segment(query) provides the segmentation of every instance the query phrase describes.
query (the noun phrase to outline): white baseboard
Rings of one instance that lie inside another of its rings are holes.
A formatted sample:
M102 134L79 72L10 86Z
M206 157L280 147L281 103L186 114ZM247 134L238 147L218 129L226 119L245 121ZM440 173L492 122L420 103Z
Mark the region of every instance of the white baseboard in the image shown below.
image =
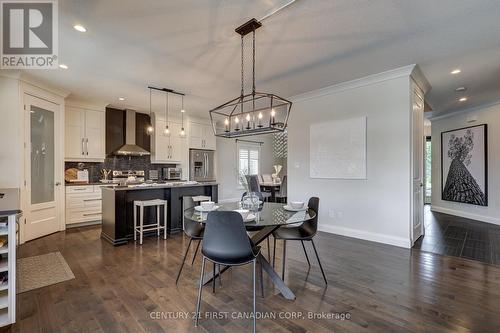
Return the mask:
M410 240L402 237L398 237L382 234L365 231L343 227L328 225L322 225L320 224L318 228L321 231L354 238L386 244L406 248L411 248Z
M500 218L498 218L487 216L472 213L464 212L463 211L446 208L433 205L431 205L431 211L447 214L466 218L476 220L483 222L490 223L497 225L500 225Z

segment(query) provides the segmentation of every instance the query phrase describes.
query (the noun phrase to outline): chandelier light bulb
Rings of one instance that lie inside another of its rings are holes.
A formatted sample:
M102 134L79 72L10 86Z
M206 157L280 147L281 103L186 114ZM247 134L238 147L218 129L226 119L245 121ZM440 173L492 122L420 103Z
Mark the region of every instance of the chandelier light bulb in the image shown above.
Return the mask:
M246 116L246 120L249 121L250 121L251 117L250 118L250 114L247 114Z
M147 133L150 134L153 132L153 128L150 124L147 128Z
M270 125L274 125L276 124L275 119L275 115L276 113L274 108L272 108L270 114Z
M263 116L262 112L259 112L258 117L259 121L260 120L264 117Z
M185 136L185 131L183 127L182 127L180 132L180 136Z
M235 123L238 124L239 122L239 118L237 117L235 117Z
M170 134L170 131L168 126L167 126L164 131L165 134Z

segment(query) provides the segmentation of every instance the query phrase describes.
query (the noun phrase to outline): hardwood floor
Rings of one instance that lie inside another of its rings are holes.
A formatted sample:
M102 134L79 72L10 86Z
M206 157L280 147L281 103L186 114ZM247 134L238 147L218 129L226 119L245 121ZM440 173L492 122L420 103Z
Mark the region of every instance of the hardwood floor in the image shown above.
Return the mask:
M321 233L315 239L329 281L328 288L324 284L320 270L309 247L312 266L309 272L300 242L289 242L287 249L287 268L285 281L297 296L296 301L287 301L274 290L269 279L265 277L265 299L257 297L257 309L266 314L276 314L277 319L258 319L257 330L263 332L497 332L500 324L500 267L463 259L410 250ZM163 315L194 311L200 265L199 257L192 267L186 266L178 286L174 286L176 275L187 240L178 234L164 241L153 238L145 239L143 247L132 243L119 247L114 247L99 239L99 227L86 227L55 234L21 245L18 251L20 258L60 250L75 275L76 279L18 295L17 323L4 331L25 332L250 332L251 319L200 319L200 327L195 328L191 319L151 319ZM231 315L234 311L251 312L251 272L248 266L234 268L222 275L222 288L217 284L216 294L212 294L210 285L204 288L202 312L226 311ZM347 315L348 319L306 318L309 312L317 315L337 313ZM279 317L296 313L306 317L297 319Z
M414 248L439 254L460 257L500 265L500 226L451 215L431 211L429 206L425 206L425 236L419 239L415 244Z

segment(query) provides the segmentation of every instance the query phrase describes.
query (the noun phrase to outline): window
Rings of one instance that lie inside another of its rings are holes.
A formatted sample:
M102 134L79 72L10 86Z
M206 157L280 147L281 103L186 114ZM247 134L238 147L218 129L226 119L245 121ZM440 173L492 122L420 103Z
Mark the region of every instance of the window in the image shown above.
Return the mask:
M248 175L256 175L260 173L260 144L249 144L247 143L243 145L238 143L238 173ZM238 176L238 181L239 185L242 185L240 181Z

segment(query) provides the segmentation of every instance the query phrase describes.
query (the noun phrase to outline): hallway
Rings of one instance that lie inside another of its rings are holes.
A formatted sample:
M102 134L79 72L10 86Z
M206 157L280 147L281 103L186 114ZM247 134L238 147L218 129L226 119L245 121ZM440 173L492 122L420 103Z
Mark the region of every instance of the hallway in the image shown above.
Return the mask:
M430 205L425 205L425 235L416 242L413 248L438 254L465 258L492 264L500 265L500 226L451 215L431 211Z

